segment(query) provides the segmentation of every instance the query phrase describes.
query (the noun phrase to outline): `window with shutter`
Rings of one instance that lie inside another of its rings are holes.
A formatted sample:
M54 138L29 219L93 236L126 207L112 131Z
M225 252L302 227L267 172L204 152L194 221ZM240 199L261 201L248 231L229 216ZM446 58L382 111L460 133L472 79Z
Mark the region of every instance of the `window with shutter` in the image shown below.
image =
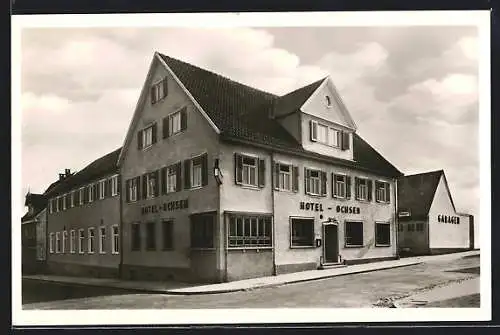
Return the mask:
M326 196L327 192L327 176L326 172L321 172L321 194L322 196Z
M202 155L202 186L208 185L208 156L206 153Z
M185 106L181 111L181 122L180 120L181 126L181 131L185 131L187 128L187 109Z
M184 187L185 189L189 189L191 186L191 160L185 160L184 163Z
M375 198L376 202L387 203L391 202L390 201L390 184L386 182L379 181L375 181Z
M152 138L151 143L154 144L157 142L157 125L155 122L152 126L151 130L152 132Z
M203 156L198 156L200 157L193 158L190 163L191 168L190 171L190 179L191 177L190 186L191 188L198 187L202 186L203 170Z
M153 145L156 141L156 123L154 123L140 131L139 133L142 134L140 141L139 140L140 146L138 146L142 149L144 149L148 148Z
M151 97L151 103L154 104L165 98L168 94L168 82L166 77L158 82L152 85L150 93Z
M341 149L344 150L349 150L350 146L350 134L347 132L342 132L342 145Z
M259 181L258 182L258 186L262 188L265 187L265 160L261 159L259 159L258 177Z
M169 117L164 117L162 121L162 127L163 139L164 139L170 136L169 123Z
M323 176L324 173L326 176L326 173L318 170L314 170L305 168L305 176L306 183L305 181L306 194L315 195L321 195L326 194L326 177Z
M143 137L142 130L140 130L139 132L138 130L137 137L137 142L138 148L140 151L143 147Z
M147 179L147 174L145 174L143 175L142 176L141 191L142 199L146 199L148 195L148 190Z
M181 162L178 162L176 166L176 179L177 183L176 187L176 191L181 191L182 189L182 178L181 174L182 174Z
M316 140L317 142L317 134L318 130L317 129L318 123L312 120L310 122L310 140L315 142Z
M234 165L235 177L235 183L238 184L242 184L243 180L242 176L243 166L243 157L240 155L236 153L234 155L235 161Z
M168 136L171 136L176 134L184 130L185 130L186 125L182 123L186 123L186 107L184 107L178 111L173 113L168 116L168 127L167 125L168 132Z
M280 164L276 162L274 162L273 165L273 185L274 189L279 190L279 185L280 181L279 178L280 168Z
M293 166L292 169L292 175L293 173L292 181L293 183L292 188L294 192L298 192L299 190L299 170L298 166Z

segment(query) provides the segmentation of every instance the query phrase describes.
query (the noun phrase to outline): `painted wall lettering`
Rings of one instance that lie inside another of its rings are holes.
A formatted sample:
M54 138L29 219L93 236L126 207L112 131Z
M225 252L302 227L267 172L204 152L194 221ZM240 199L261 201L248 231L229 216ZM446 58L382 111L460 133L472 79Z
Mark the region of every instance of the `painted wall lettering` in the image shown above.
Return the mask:
M438 214L438 222L442 223L446 223L459 224L460 222L460 218L456 216L444 215L440 214L439 216Z
M142 215L150 213L156 213L160 211L171 211L183 209L187 209L188 207L188 199L182 199L184 200L180 200L168 202L158 205L151 205L145 206L141 208L141 213Z
M323 208L321 203L305 202L300 202L300 209L303 210L307 210L323 212Z
M339 213L357 214L360 214L360 208L358 207L347 206L343 206L337 205L336 208L336 212Z

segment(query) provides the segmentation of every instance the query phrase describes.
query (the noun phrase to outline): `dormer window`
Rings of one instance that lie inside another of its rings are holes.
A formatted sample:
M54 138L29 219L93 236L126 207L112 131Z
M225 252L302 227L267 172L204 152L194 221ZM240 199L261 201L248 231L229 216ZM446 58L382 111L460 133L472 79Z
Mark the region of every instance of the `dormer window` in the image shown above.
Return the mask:
M326 95L328 96L325 96L325 102L327 107L331 107L332 105L330 96Z
M319 143L344 150L350 150L350 133L342 130L336 129L320 123L314 120L310 120L310 141Z

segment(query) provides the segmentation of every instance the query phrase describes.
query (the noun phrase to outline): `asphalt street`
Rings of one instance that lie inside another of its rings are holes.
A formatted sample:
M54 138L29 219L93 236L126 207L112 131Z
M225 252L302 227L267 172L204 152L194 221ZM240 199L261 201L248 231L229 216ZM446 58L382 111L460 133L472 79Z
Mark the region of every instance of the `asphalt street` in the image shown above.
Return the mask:
M23 287L23 309L177 309L216 308L289 308L299 307L332 308L353 307L357 308L370 307L390 307L391 301L433 288L479 276L479 256L440 261L431 261L418 265L337 277L274 287L257 289L250 291L218 294L185 296L158 294L132 294L93 289L63 288L54 284L42 283L32 283ZM438 307L479 307L479 296L472 298L442 302ZM51 292L54 291L54 296L37 299L36 294Z

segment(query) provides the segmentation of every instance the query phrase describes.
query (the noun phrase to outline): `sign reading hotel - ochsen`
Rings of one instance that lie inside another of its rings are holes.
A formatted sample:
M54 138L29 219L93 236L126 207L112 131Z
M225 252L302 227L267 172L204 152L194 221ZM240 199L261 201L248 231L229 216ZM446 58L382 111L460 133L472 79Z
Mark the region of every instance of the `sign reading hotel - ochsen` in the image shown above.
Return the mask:
M150 213L156 213L160 211L171 211L183 209L187 209L189 204L188 203L188 199L182 199L184 200L179 200L167 202L159 205L151 205L145 206L141 208L141 213L142 215Z
M309 202L302 202L304 201L300 202L300 209L303 210L308 210L312 211L323 212L323 206L321 203ZM338 213L355 214L360 214L360 209L359 207L349 206L345 206L337 205L336 208L336 212Z

